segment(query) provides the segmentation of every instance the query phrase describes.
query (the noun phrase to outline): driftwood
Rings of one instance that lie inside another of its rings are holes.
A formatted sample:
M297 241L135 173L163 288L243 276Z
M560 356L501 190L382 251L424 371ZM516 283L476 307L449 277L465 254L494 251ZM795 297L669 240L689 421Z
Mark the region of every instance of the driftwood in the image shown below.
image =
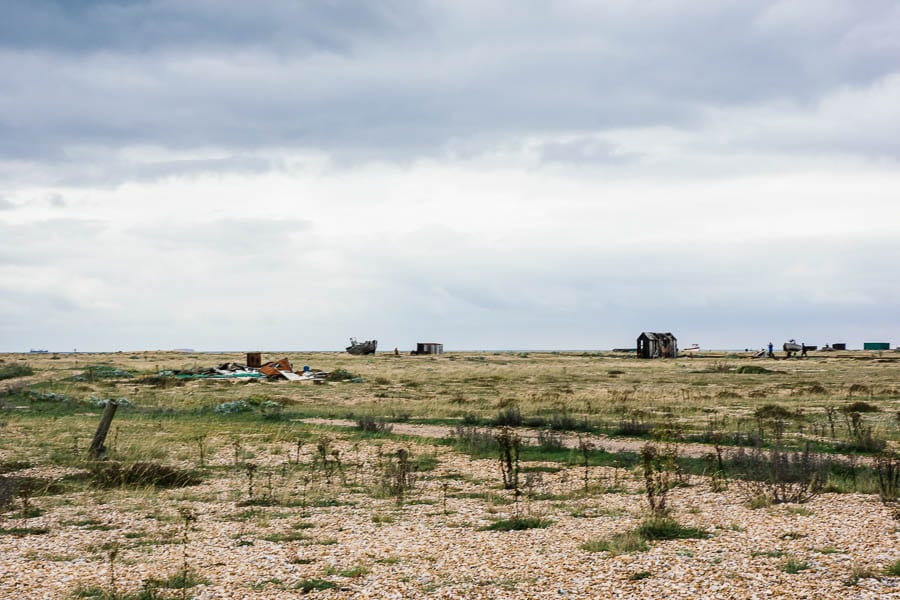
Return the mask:
M110 427L110 425L117 409L118 403L114 400L109 400L106 404L101 420L95 433L89 448L89 456L93 459L101 459L105 457L106 449L104 443Z

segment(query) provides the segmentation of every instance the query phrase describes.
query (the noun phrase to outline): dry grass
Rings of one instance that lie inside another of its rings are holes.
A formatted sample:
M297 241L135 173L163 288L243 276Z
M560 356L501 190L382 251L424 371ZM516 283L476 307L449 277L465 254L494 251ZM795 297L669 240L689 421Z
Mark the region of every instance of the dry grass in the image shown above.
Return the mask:
M568 597L589 598L627 585L633 597L677 597L714 580L726 596L745 597L777 588L783 596L845 593L846 564L877 565L882 579L859 576L875 595L890 593L900 535L890 510L872 494L824 494L802 509L750 508L739 484L713 489L708 478L694 474L669 491L670 518L701 540L682 539L672 527L640 530L647 509L642 477L626 456L594 451L585 465L569 448L528 446L523 454L521 496L503 488L497 461L489 448L470 457L439 441L399 436L410 423L452 424L466 418L482 425L516 408L523 421L564 428L588 423L596 433L609 433L631 419L674 437L750 434L762 427L769 437L780 421L785 441L810 440L826 445L847 442L850 403L864 402L878 410L857 414L873 434L897 443L900 363L860 359L863 354L831 355L800 361L756 361L732 355L658 362L591 354L462 354L433 357L353 357L343 354L287 354L295 365L330 370L343 368L365 380L360 383L299 384L192 381L173 386L140 380L162 369L210 366L243 356L138 353L109 355L18 356L10 359L35 369L25 388L0 396L0 477L32 477L47 483L30 497L10 492L0 528L0 597L64 597L74 588L110 595L112 574L118 595L135 594L177 573L196 573L190 593L267 598L299 590L351 596L367 588L412 598L445 591L461 597L526 597L528 589L565 589ZM199 476L200 484L170 489L116 476L108 488L93 481L84 457L101 412L98 400L125 397L132 404L118 412L107 440L110 456L123 474L135 464L151 463ZM401 449L409 452L412 482L401 504L384 492L385 478ZM80 382L69 378L97 363L135 371L138 377ZM396 426L373 431L310 425L300 419L314 416L350 419L351 424L391 422ZM241 414L216 414L214 406L243 399L252 408ZM754 578L732 575L718 564L752 564ZM759 364L770 372L742 373L739 367ZM847 548L847 554L812 553L824 547ZM585 581L583 589L572 588L572 572ZM197 521L182 519L187 509Z

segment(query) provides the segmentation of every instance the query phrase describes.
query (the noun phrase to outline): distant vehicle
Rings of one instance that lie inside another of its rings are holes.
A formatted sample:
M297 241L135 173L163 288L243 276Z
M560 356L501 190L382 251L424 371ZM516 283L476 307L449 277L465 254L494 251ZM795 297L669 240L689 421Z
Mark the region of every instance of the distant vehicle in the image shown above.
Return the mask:
M50 352L46 349L30 349L30 353L48 353Z
M370 340L362 342L357 342L355 338L350 338L350 346L346 347L346 351L352 355L363 355L374 354L377 348L377 340Z
M802 349L802 345L797 343L793 338L791 340L783 344L783 351L790 353L800 352Z

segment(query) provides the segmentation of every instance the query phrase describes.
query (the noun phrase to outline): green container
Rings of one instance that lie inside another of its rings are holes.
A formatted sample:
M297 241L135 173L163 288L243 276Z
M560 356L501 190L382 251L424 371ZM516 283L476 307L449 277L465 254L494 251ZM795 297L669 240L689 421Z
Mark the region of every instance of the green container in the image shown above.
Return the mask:
M864 350L890 350L890 342L864 342Z

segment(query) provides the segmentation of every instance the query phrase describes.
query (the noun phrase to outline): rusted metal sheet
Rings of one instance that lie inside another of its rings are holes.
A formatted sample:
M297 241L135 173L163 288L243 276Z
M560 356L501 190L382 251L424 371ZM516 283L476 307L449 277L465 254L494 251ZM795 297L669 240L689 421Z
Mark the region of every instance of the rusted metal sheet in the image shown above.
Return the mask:
M262 366L261 356L261 352L248 352L246 355L246 361L247 367L254 368L258 368Z

